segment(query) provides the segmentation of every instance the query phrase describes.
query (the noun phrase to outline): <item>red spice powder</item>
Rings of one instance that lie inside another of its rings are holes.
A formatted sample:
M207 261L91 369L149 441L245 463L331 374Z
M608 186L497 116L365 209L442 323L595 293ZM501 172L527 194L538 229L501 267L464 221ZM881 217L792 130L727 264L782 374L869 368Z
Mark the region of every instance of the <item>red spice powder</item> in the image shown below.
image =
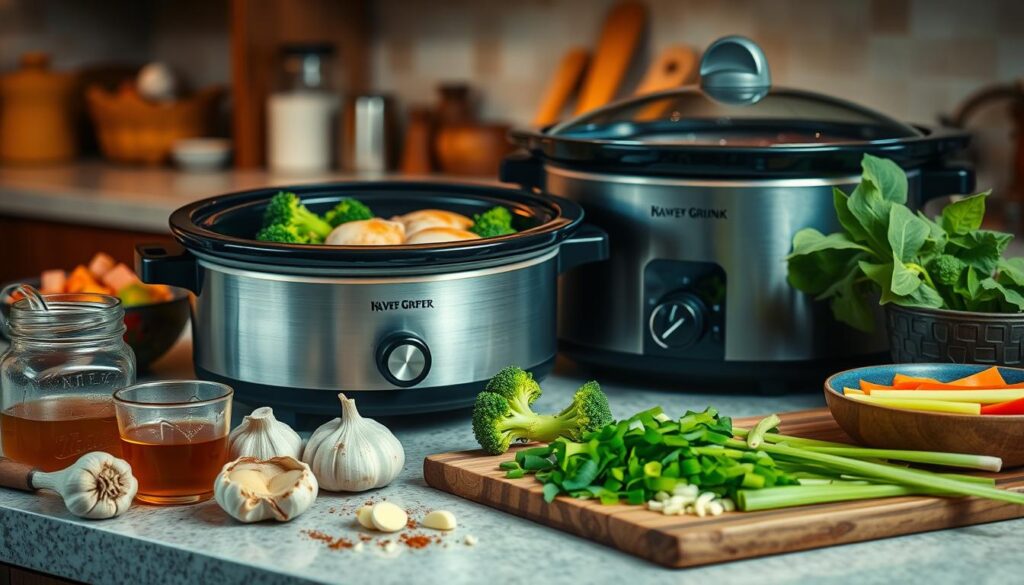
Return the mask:
M324 532L315 530L306 530L302 532L309 538L325 543L329 549L334 550L350 549L354 546L351 540L341 537L336 538Z
M412 533L402 533L399 537L399 541L404 544L413 549L422 549L432 543L437 543L441 541L435 537L433 538L427 535Z
M407 525L406 525L408 529L416 529L418 525L418 524L416 520L410 517L407 522Z

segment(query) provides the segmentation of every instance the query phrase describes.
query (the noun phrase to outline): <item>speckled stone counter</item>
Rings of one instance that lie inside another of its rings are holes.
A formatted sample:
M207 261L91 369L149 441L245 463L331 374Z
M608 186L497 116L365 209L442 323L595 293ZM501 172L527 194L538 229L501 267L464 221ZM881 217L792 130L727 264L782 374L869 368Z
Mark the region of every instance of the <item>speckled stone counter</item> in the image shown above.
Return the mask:
M68 515L55 495L35 495L0 489L0 561L90 583L245 584L298 583L450 584L467 583L678 583L848 583L860 585L876 583L1019 583L1024 571L1024 521L1012 521L678 571L667 570L609 548L428 488L421 477L422 458L429 454L473 447L467 412L386 421L406 447L407 463L401 477L385 489L361 495L337 495L323 492L311 510L290 524L241 525L228 517L212 501L192 506L161 508L137 504L120 518L98 522L80 521ZM351 513L366 500L384 498L401 504L420 516L427 509L444 508L455 512L460 525L456 531L418 551L402 545L392 554L384 553L377 534L361 551L331 547L306 535L307 530L358 542L361 532ZM666 386L643 385L601 376L616 415L622 416L658 403L673 412L713 404L735 417L821 406L818 392L772 397L700 392L683 393ZM546 380L540 407L554 409L566 400L587 374L561 361L555 375ZM188 376L187 345L157 365L156 376ZM463 543L469 533L479 540L474 547Z

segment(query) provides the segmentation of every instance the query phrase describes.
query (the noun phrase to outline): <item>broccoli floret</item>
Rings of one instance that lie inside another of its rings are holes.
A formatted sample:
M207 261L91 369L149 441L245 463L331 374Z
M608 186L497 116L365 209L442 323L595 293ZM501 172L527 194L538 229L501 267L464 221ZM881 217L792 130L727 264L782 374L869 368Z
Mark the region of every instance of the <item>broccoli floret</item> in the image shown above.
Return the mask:
M262 241L283 243L306 244L311 242L310 237L299 232L297 228L293 226L288 226L281 224L274 224L260 230L256 235L256 239Z
M307 239L309 243L318 243L323 241L332 230L332 226L322 218L305 207L294 193L286 192L278 192L270 201L264 213L263 224L264 229L276 226L295 230L299 237ZM273 233L281 234L279 230Z
M375 217L371 209L360 201L352 198L344 198L338 202L336 206L325 214L326 221L333 227L352 221L367 220Z
M929 266L931 275L935 282L947 286L954 286L959 280L962 274L967 267L966 263L961 259L951 255L943 254L934 259Z
M487 384L484 390L502 396L521 411L528 411L533 402L543 394L540 386L533 378L532 374L516 366L508 366L497 373Z
M566 436L575 441L581 441L585 433L596 431L613 421L609 404L606 396L596 381L589 381L579 388L573 398L573 402L555 417L564 424L569 431Z
M596 382L588 382L577 391L571 405L556 415L544 415L535 413L529 406L542 391L529 373L515 367L510 367L502 370L488 383L486 389L478 395L473 414L473 431L478 442L487 453L494 454L505 453L513 441L534 441L549 442L561 437L578 440L587 432L597 429L612 421L607 399Z
M512 227L512 214L507 208L500 206L496 206L481 214L474 214L474 223L470 231L484 238L512 234L517 232Z

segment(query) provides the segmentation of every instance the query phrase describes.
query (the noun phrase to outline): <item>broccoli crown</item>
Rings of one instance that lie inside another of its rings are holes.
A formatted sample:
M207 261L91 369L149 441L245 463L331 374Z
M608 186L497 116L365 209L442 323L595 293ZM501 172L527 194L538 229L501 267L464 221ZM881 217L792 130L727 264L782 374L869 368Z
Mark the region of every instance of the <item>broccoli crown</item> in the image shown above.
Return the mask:
M502 369L489 380L484 390L502 396L521 411L529 411L531 404L541 395L542 391L539 385L533 378L532 374L516 366L509 366Z
M481 214L474 214L474 223L470 230L481 237L492 237L516 233L512 226L512 214L507 208L500 206L496 206Z
M305 244L310 242L309 236L301 233L295 227L282 224L273 224L260 230L256 235L256 239L261 241L283 243Z
M934 259L931 263L930 270L932 276L934 280L944 285L951 286L955 285L959 280L962 274L967 267L966 263L961 259L951 255L943 254Z
M574 395L572 403L555 417L563 423L567 432L562 433L575 441L582 440L584 434L598 430L610 423L613 419L607 398L596 381L589 381L580 387Z
M366 220L376 217L370 208L360 201L352 198L344 198L338 202L336 206L325 214L325 219L331 226L336 227L341 224L353 221Z
M493 392L484 391L478 395L475 403L472 420L472 425L475 438L483 449L490 454L499 454L507 451L513 440L528 440L530 422L538 416L528 409L526 413L516 412L506 398Z
M275 226L281 226L287 228L293 228L299 234L313 244L323 241L333 228L329 223L305 207L294 193L286 192L278 192L270 201L264 213L263 228L269 228Z

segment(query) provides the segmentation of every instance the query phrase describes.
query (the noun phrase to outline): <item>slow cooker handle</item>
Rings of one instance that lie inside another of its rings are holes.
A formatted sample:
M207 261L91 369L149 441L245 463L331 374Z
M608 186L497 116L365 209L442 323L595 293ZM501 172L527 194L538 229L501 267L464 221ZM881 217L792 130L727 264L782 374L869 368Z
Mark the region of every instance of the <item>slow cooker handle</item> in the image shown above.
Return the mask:
M975 171L970 165L953 163L943 166L921 168L921 204L937 198L952 195L972 193L975 187Z
M154 284L163 284L180 287L199 294L199 287L195 258L192 254L179 244L163 244L143 243L136 245L135 261L136 270L143 282Z
M602 229L594 225L584 224L571 236L560 244L558 260L558 270L560 275L581 265L609 259L609 241L608 234Z

